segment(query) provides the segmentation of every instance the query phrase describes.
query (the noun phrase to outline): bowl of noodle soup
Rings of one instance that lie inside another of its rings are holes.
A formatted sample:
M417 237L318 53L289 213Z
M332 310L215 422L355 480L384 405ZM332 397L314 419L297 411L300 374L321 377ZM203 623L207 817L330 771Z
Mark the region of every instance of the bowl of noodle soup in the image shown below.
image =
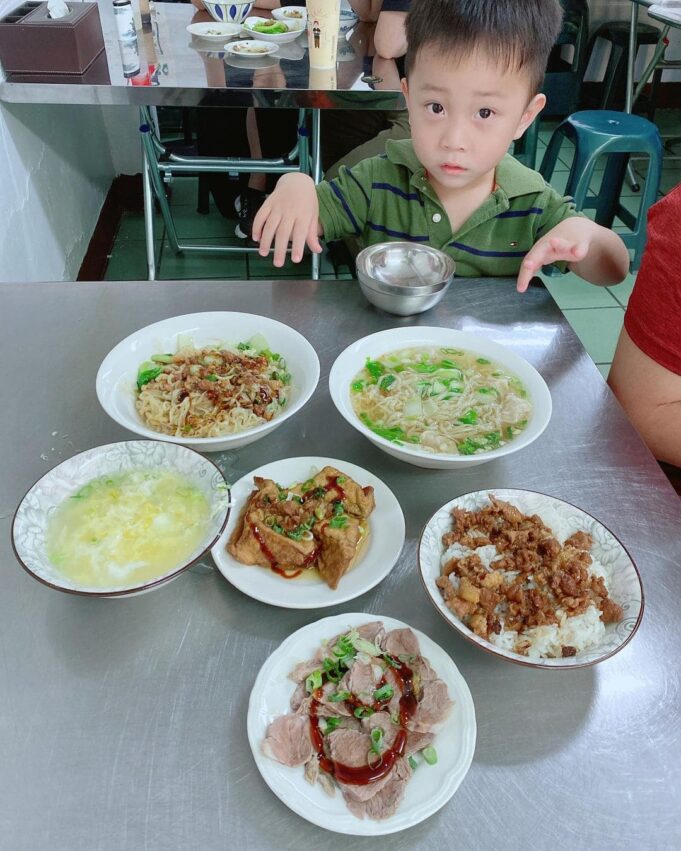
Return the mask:
M259 315L225 312L210 312L173 317L142 328L121 341L104 359L97 374L96 390L101 406L119 424L140 436L184 445L206 453L242 447L267 435L301 409L315 390L319 377L319 360L312 346L301 334L283 323Z
M332 400L343 417L356 429L386 453L416 466L435 469L455 469L481 464L512 453L527 446L540 436L548 424L552 411L551 397L546 383L534 367L508 348L476 334L444 328L419 326L390 329L367 336L350 345L336 359L329 376L329 387Z

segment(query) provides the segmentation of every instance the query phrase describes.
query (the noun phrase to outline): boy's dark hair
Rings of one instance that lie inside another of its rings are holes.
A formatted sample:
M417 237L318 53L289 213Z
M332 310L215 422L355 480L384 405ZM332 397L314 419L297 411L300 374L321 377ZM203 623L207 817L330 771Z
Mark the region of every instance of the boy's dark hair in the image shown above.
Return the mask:
M407 74L413 67L418 53L425 47L432 47L453 58L465 56L480 48L494 60L513 70L521 70L528 74L534 95L541 87L550 52L560 31L563 13L559 0L412 0L406 22L407 46L406 62Z

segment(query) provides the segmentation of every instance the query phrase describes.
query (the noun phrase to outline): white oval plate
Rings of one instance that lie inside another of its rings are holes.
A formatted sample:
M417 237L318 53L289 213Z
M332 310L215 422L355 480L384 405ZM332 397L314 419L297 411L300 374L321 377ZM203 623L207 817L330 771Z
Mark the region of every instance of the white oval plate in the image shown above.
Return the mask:
M224 45L226 51L234 56L251 60L264 58L277 51L277 45L264 40L256 39L244 39L236 42L231 42ZM247 48L256 48L265 48L265 51L257 53L250 53Z
M293 22L301 22L305 26L307 19L307 8L303 6L288 5L273 9L271 13L273 18L276 20L281 20L288 23ZM294 11L300 13L300 17L292 17L290 13Z
M323 457L311 456L284 459L264 465L241 478L231 487L231 511L227 526L212 550L212 556L218 568L228 581L248 596L268 604L286 608L303 609L327 607L351 600L371 589L387 576L401 554L405 536L405 521L400 505L393 493L377 476L349 462ZM257 476L273 479L285 487L305 480L326 465L334 466L363 486L374 486L376 506L369 519L370 530L366 548L358 561L341 579L337 589L333 590L319 578L300 578L288 580L259 565L246 565L239 562L228 553L226 545L238 523L245 504L254 487L253 478Z
M305 22L301 21L283 20L278 22L290 27L288 32L271 34L254 31L251 27L261 23L272 23L271 19L255 16L246 19L241 26L241 33L247 35L254 36L261 40L275 44L284 44L293 41L305 32Z
M194 37L209 42L224 43L226 39L234 38L238 36L241 30L240 25L230 23L202 22L188 25L186 28L187 32Z
M438 811L453 795L469 770L475 749L476 733L475 711L470 691L463 677L449 655L426 635L414 629L420 644L420 650L446 685L455 706L434 740L439 760L434 766L420 765L407 785L405 796L395 815L382 821L357 819L349 810L339 790L330 798L318 784L312 786L305 780L302 766L287 767L263 755L260 748L268 727L274 718L290 711L289 701L296 685L287 677L295 664L311 657L321 640L330 638L342 631L375 620L382 620L387 630L409 626L393 618L363 613L346 613L317 621L296 631L266 660L257 677L250 698L247 719L248 738L258 770L274 794L293 811L313 824L343 834L373 836L390 834L414 826Z
M440 508L427 523L421 535L418 554L419 567L426 590L436 609L466 639L484 650L507 660L531 667L560 669L584 667L601 662L618 652L631 640L642 619L644 603L643 590L638 571L630 555L621 543L603 524L581 509L563 500L529 490L492 488L466 494L452 500ZM602 642L572 657L562 658L530 658L496 646L473 632L448 608L435 582L441 571L441 558L444 552L441 536L452 527L450 513L455 506L469 511L479 509L488 504L488 493L511 503L528 515L538 514L546 524L555 531L554 524L558 519L565 529L567 538L577 531L588 532L593 538L592 556L610 571L609 589L612 599L624 609L624 619L618 623L606 625L606 635Z

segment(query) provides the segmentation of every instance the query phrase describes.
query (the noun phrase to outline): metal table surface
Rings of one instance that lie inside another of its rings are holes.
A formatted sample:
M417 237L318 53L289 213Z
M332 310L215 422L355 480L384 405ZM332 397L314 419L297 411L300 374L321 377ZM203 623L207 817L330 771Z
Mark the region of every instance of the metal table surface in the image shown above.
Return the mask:
M370 849L510 849L678 848L681 844L681 717L679 688L681 569L681 504L547 292L535 287L520 297L509 280L457 281L441 304L425 315L400 321L366 305L354 282L275 281L0 285L0 318L6 401L0 428L3 462L0 490L2 541L0 612L0 845L9 851L138 851L142 849ZM11 515L26 489L52 465L82 449L131 436L101 411L93 388L99 363L116 342L137 328L169 316L202 310L240 310L277 317L305 334L318 351L322 367L319 388L302 411L268 437L241 450L213 455L231 481L265 462L298 454L331 455L371 469L392 488L404 508L408 537L397 566L377 588L354 601L316 613L268 607L240 594L206 561L155 592L125 600L93 600L55 592L34 581L15 563L10 544ZM384 840L354 838L323 831L289 811L267 788L256 769L246 738L246 701L260 665L290 632L323 616L352 611L394 616L425 632L450 653L470 686L477 712L478 744L470 772L449 804L421 825ZM574 502L603 521L621 538L640 566L647 604L639 633L621 653L599 666L569 672L530 670L494 658L460 639L428 602L417 573L414 552L422 525L443 502L472 489L513 486L537 489ZM352 339L405 322L449 326L486 334L529 359L547 379L555 404L549 429L532 446L508 458L455 473L419 469L390 458L356 433L334 410L326 381L333 359Z
M142 74L126 80L111 2L101 2L99 10L106 50L83 76L9 74L0 85L0 100L10 102L72 104L198 106L345 108L381 110L401 109L405 106L394 61L372 57L374 25L358 24L351 32L339 36L338 59L334 73L310 71L305 35L281 47L275 56L254 60L255 68L246 67L246 60L232 57L221 47L195 41L186 31L187 24L212 20L206 11L198 12L190 3L152 2L150 14L142 19L142 32L137 31ZM375 84L364 81L368 73L380 78Z

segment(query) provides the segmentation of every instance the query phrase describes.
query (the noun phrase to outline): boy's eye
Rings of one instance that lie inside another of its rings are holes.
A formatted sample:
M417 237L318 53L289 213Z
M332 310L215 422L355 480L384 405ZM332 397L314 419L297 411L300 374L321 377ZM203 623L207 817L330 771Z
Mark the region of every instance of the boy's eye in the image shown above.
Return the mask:
M444 107L439 103L433 103L427 104L427 108L434 114L442 114L444 111Z
M492 110L489 108L481 108L478 113L480 118L485 119L489 118L492 114Z

